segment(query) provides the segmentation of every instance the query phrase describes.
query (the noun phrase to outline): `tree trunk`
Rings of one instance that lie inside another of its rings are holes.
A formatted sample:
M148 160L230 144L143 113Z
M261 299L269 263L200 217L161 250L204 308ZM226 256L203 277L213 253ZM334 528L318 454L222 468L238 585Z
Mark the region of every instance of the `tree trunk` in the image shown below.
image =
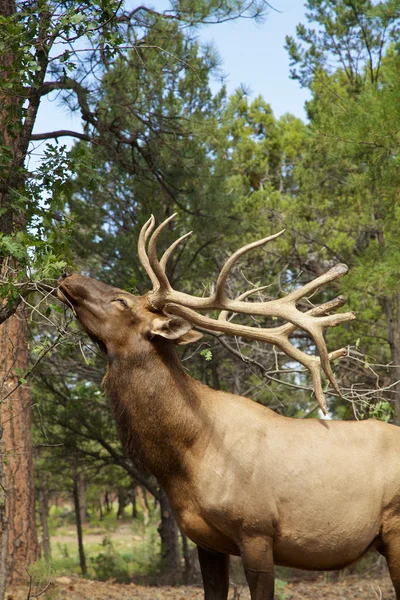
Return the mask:
M13 390L28 367L27 330L24 311L20 310L0 326L0 398L4 398L4 403L0 405L1 415L1 423L4 428L2 450L5 457L6 509L8 528L8 553L9 583L25 582L27 578L27 567L38 558L39 552L35 520L35 505L33 471L31 428L31 396L29 388L23 383L8 396L9 392Z
M184 571L183 576L185 585L189 585L191 580L192 572L192 567L187 536L181 531L182 547L183 554L184 560Z
M396 425L400 425L400 296L398 295L392 298L385 298L384 303L384 308L388 326L388 336L391 355L391 361L394 367L390 370L394 385L391 389L394 391L394 402L395 414L394 421Z
M118 500L118 504L117 519L121 519L125 516L124 515L125 508L128 502L128 495L127 491L124 487L120 486L118 486L117 490Z
M76 464L74 464L73 467L72 477L73 479L73 493L74 503L76 522L78 542L79 557L80 563L81 573L85 576L87 572L86 561L84 550L82 528L81 515L79 493L79 476Z
M8 571L8 529L6 511L6 488L5 471L3 467L3 461L0 459L0 600L4 600ZM3 456L2 451L2 443L3 429L0 428L0 457Z
M180 562L177 524L169 504L166 494L161 489L159 497L161 521L158 529L161 539L161 568L163 573L166 577L167 582L171 584L178 583L180 576Z
M149 522L149 509L147 499L144 488L143 487L139 485L136 489L137 493L137 498L138 500L143 513L143 518L145 527Z
M4 535L5 520L1 514L2 538L0 544L0 557L5 557L5 544L8 544L8 579L10 584L27 581L27 566L38 558L38 548L35 517L31 431L31 394L25 383L9 395L28 366L28 339L24 311L20 310L0 326L0 423L4 430L1 456L5 458L4 463L6 510L8 534ZM36 45L39 68L36 75L36 85L32 85L28 97L24 97L22 82L10 82L10 73L18 73L21 67L17 49L7 45L0 54L0 81L6 85L0 85L0 150L2 154L2 166L0 174L0 234L10 235L15 231L25 228L25 213L12 205L10 195L13 190L23 190L25 179L23 168L40 101L40 89L45 77L48 63L48 54L51 46L40 39ZM0 17L8 19L16 13L16 2L12 0L0 0ZM8 278L7 270L18 272L16 261L12 264L4 253L0 258L0 273ZM0 573L4 580L5 566L4 561L0 565ZM25 112L21 109L26 100Z
M132 511L132 517L133 519L137 519L138 517L137 505L136 500L137 493L136 492L136 487L135 485L132 489L131 493Z
M110 502L109 492L110 491L106 490L105 495L105 502L106 514L109 514L111 511L112 506Z
M51 553L50 538L48 524L49 505L48 498L48 491L45 485L39 489L38 499L39 509L39 515L42 532L42 548L44 557L46 562L49 562L51 558ZM43 483L46 484L46 481Z
M81 523L83 524L87 523L87 504L86 499L87 483L86 479L83 475L79 474L78 477L78 481L79 501L80 509Z
M148 492L147 488L143 485L140 485L140 487L142 491L142 495L144 504L149 514L150 508L150 507L148 499Z
M99 512L99 520L101 521L103 520L103 516L102 503L100 498L98 502Z

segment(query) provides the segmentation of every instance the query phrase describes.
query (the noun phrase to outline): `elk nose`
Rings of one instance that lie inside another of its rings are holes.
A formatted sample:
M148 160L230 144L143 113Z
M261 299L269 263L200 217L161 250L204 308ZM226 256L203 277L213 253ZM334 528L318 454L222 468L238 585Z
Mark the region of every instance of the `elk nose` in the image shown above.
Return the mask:
M58 282L60 282L69 277L71 273L67 270L65 270L58 279Z

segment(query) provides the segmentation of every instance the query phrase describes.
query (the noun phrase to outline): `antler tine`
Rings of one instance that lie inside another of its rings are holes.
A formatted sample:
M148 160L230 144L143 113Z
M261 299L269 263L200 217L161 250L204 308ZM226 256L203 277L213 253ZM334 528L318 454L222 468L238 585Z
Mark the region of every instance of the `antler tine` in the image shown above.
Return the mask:
M343 294L318 306L315 306L304 313L311 316L319 316L324 315L334 310L343 306L346 302L346 298ZM270 287L268 284L264 286L257 287L243 293L235 299L239 301L245 299L254 293L262 291ZM288 335L300 327L292 323L288 323L276 329ZM226 315L233 311L223 310L218 317L218 320L226 320Z
M326 402L322 387L320 368L320 362L318 357L308 355L292 345L286 336L282 336L276 344L285 354L291 357L308 369L311 375L315 395L318 403L324 415L327 415L327 409ZM337 386L335 381L335 391Z
M158 286L158 280L150 264L149 259L147 255L146 248L146 243L149 236L155 225L155 219L152 214L150 218L142 227L139 235L138 244L138 253L139 259L141 263L149 277L155 290Z
M152 234L148 246L148 259L152 270L157 280L157 287L152 291L150 303L155 308L159 308L165 304L166 296L171 287L165 272L161 266L157 256L157 238L164 229L175 217L177 213L174 213L160 224Z
M340 294L339 296L318 306L315 306L303 314L309 315L314 317L323 315L343 306L346 302L346 297ZM288 336L299 327L291 323L287 323L278 329Z
M167 261L175 249L180 243L191 235L192 235L193 231L190 231L179 238L171 244L169 248L165 251L160 261L160 266L165 273L166 269Z
M319 353L320 362L322 367L332 386L341 397L341 393L332 370L329 358L329 354L326 346L322 331L320 328L318 331L316 331L313 337L314 340Z
M284 233L285 229L284 229L277 233L257 241L244 246L238 250L228 258L223 267L221 271L217 280L215 292L215 298L221 302L225 297L225 286L227 278L235 262L245 253L251 250L267 243L279 237Z
M243 293L236 298L237 302L245 299L251 295L257 292L259 292L271 286L267 285L263 285L265 286L260 286L247 291ZM225 321L227 320L228 314L233 311L223 310L222 310L218 316L218 320Z
M346 350L342 349L328 354L322 332L322 328L318 331L313 333L313 337L320 355L320 362L323 369L333 387L338 394L341 395L340 389L339 389L330 365L330 361L345 354ZM305 314L315 317L328 313L344 305L347 299L342 295L341 295L336 298L325 303L319 306L314 307ZM298 327L290 323L289 322L276 330L287 337ZM336 322L330 322L329 325L333 326L348 319L347 317L348 313L331 316L334 320L336 316Z
M309 334L314 341L318 351L322 368L334 388L338 394L341 394L336 382L334 375L331 368L328 351L326 345L323 334L323 329L328 326L335 326L339 324L355 318L354 314L351 312L332 315L315 318L310 312L304 314L308 321L308 324L302 324L302 318L299 319L299 323L302 328L309 333ZM309 319L310 315L313 321Z
M340 263L331 268L327 272L292 292L282 299L282 302L289 303L295 303L303 297L311 294L324 285L340 278L348 272L348 266L342 263Z
M327 407L325 397L323 392L322 385L319 368L317 364L303 365L308 368L311 374L312 380L315 396L320 407L324 415L327 415Z

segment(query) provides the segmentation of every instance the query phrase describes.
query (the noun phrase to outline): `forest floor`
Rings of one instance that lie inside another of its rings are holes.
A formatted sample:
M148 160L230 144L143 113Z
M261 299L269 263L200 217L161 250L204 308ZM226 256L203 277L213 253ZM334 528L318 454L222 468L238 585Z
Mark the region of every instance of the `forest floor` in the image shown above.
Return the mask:
M102 582L64 576L56 579L40 597L44 600L166 600L203 600L203 593L200 587L145 587L132 584L118 584L111 581ZM374 578L363 578L353 575L337 582L326 582L323 576L315 581L301 581L291 582L279 587L277 600L394 600L395 597L388 577ZM36 598L36 594L43 589L33 590L29 597L27 588L13 588L8 591L7 600L28 600L28 598ZM246 589L233 586L229 600L249 600L250 596Z
M7 600L92 600L203 600L203 593L200 585L169 587L160 585L160 576L156 568L160 552L156 518L145 526L140 520L120 522L110 515L100 523L90 523L84 527L84 543L88 573L86 578L81 578L77 547L75 526L64 519L56 518L51 523L51 544L52 558L50 564L40 560L30 568L31 590L26 587L10 588L7 593ZM370 554L351 570L333 573L320 574L277 568L276 600L394 600L395 596L387 572L385 561L377 555ZM229 600L250 600L248 589L242 584L245 580L239 559L233 558L231 562L231 588ZM201 577L195 559L193 565L193 580L199 582ZM192 557L196 555L195 548L190 546ZM124 581L136 583L117 583Z

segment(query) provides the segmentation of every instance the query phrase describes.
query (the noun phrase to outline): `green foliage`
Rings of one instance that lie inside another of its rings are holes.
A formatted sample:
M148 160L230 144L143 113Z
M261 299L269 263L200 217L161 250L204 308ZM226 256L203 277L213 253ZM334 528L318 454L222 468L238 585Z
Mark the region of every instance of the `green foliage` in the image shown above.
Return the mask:
M120 583L128 583L131 579L127 562L124 557L117 553L109 537L105 536L102 543L103 551L90 559L96 578L101 581L105 581L109 579L113 579Z
M157 531L159 513L151 514L150 521L145 527L141 519L134 519L128 527L127 522L116 521L116 513L114 509L101 522L97 521L95 516L90 515L89 523L84 527L84 545L88 563L88 574L90 578L102 580L115 579L121 583L129 582L133 579L156 583L157 581L160 546ZM73 516L68 510L68 506L60 507L51 506L50 513L51 546L52 554L50 562L39 561L35 566L34 581L45 581L62 574L67 575L79 573L79 560ZM105 526L109 516L114 525L112 529ZM97 496L100 489L97 485Z
M370 417L376 419L386 422L389 422L393 417L394 411L392 406L386 401L380 401L370 408L369 413Z
M289 600L291 597L291 593L286 588L288 583L279 579L275 579L275 596L277 600Z
M395 39L397 32L396 8L397 0L376 3L371 0L334 1L330 0L307 0L306 5L306 15L311 27L301 24L297 26L297 40L287 35L286 44L292 64L292 77L298 79L303 86L312 86L322 72L331 75L342 71L354 93L362 87L366 77L377 75L381 62L384 47L388 40Z
M294 70L292 74L312 91L312 99L307 106L310 122L302 159L294 171L297 184L296 203L291 196L284 197L278 210L283 210L289 228L296 232L297 240L292 240L298 264L312 272L318 263L346 262L350 267L350 272L338 285L347 298L358 319L347 330L343 328L330 332L328 338L333 345L345 345L358 340L357 351L369 355L362 369L350 363L348 386L371 386L376 378L384 388L388 384L385 401L396 401L397 420L400 409L393 383L399 378L395 367L400 363L399 345L395 333L399 327L400 284L398 273L400 237L399 230L398 192L400 181L398 163L399 135L398 131L399 109L396 99L400 83L400 66L397 41L398 18L392 2L375 3L365 0L332 2L323 0L310 0L307 4L310 27L298 25L297 41L288 38L288 48ZM393 363L389 374L380 367L387 362ZM364 399L355 396L357 404L362 412ZM370 368L371 363L382 365Z
M60 197L57 214L68 204L60 225L80 223L74 230L75 261L92 274L119 286L144 292L149 285L136 258L135 244L140 227L152 212L158 220L178 209L180 215L172 229L164 233L159 245L165 245L190 228L197 232L167 267L176 287L196 292L209 289L230 249L286 227L286 235L262 252L243 258L227 284L232 297L249 287L249 271L252 286L271 282L270 296L282 295L337 262L348 262L352 273L337 286L361 318L354 326L328 332L329 347L346 345L359 338L359 350L384 365L391 356L386 332L388 300L395 306L398 289L397 269L399 254L397 195L398 181L397 157L399 108L396 102L399 68L396 47L382 46L382 9L362 0L350 6L345 2L307 2L314 23L310 29L299 27L298 42L289 43L302 83L311 87L313 98L308 107L311 122L307 126L288 114L277 121L267 103L260 97L251 102L241 89L226 101L223 91L213 97L207 84L218 63L213 52L201 48L179 20L142 11L146 42L140 52L127 50L100 67L99 87L93 87L87 100L90 109L104 126L95 145L79 141L70 156L58 159L56 149L50 147L48 159L52 171L62 174L77 169L77 175L66 187L43 171L43 183L51 179L50 193ZM192 360L192 370L209 382L227 378L219 384L227 389L237 377L231 359L215 344ZM262 390L246 367L241 373L246 382L257 387L257 398L265 404L281 396L286 400L292 397L274 376ZM60 254L53 253L47 264L45 250L35 253L42 257L44 273L52 273L63 266ZM314 400L302 389L288 412L295 414ZM308 374L297 372L283 375L292 386L309 384ZM295 342L306 351L314 352L309 340L299 334ZM350 51L344 63L339 50L348 38ZM277 358L272 356L264 362L274 370ZM42 216L44 227L60 223ZM255 351L245 347L243 356L256 356ZM324 291L313 302L329 298ZM196 282L192 279L194 259L196 263ZM391 34L395 23L391 19L387 31ZM292 366L279 356L280 366ZM331 400L332 407L339 411L336 399ZM261 325L276 326L271 319ZM134 28L126 34L131 42Z
M0 129L0 261L2 265L2 296L11 308L19 296L21 282L54 279L67 264L72 222L54 216L65 209L65 191L74 169L65 147L57 144L49 145L45 148L40 164L35 173L28 171L29 144L36 118L41 96L48 92L43 85L47 75L60 85L65 68L75 68L79 54L74 52L74 42L85 39L89 46L105 41L119 45L122 41L121 35L116 36L117 27L111 37L107 33L112 29L111 18L120 3L110 0L102 4L88 3L80 4L78 15L76 11L76 3L71 3L60 12L56 3L18 2L14 13L0 16L0 68L2 75L0 82L0 102L1 106ZM58 42L62 48L68 44L69 50L52 53L53 45ZM72 50L74 56L68 65L65 55ZM106 13L108 17L108 27L100 27Z
M55 139L56 143L46 145L39 166L34 174L28 171L29 146L41 98L53 91L59 93L70 109L80 108L85 125L85 136L105 148L109 146L123 163L132 151L146 180L145 170L158 172L159 184L165 175L162 171L168 153L171 180L167 184L167 194L179 188L182 161L179 155L167 149L174 136L187 139L196 132L196 122L192 120L189 127L183 127L182 102L201 119L202 111L213 112L216 107L206 84L197 99L191 91L207 82L210 69L216 66L217 60L210 47L200 54L194 35L196 25L241 17L261 18L266 4L260 0L228 2L171 3L171 10L159 12L144 6L130 12L118 1L67 3L60 11L59 3L38 1L18 2L13 13L11 4L0 17L0 102L1 106L0 129L0 261L7 259L7 269L2 270L2 283L7 285L22 274L37 281L54 277L71 259L70 247L77 228L67 205L68 189L75 172L74 158L58 140L54 132L45 132L44 139ZM157 105L154 119L142 118L140 106L154 98ZM106 107L115 90L119 88L119 111L112 111ZM115 81L125 77L130 82L125 94ZM125 139L124 133L130 126L135 132L131 141ZM197 145L192 143L192 164L196 163ZM9 288L9 304L17 294L17 288ZM143 144L158 127L160 135ZM179 127L175 127L174 119L180 115ZM94 89L97 80L102 82L100 89ZM164 104L169 115L163 119ZM126 111L126 100L133 110Z
M54 569L54 567L43 559L39 559L39 560L29 566L29 574L32 578L34 589L42 590L46 586L58 576L61 575L61 572Z

